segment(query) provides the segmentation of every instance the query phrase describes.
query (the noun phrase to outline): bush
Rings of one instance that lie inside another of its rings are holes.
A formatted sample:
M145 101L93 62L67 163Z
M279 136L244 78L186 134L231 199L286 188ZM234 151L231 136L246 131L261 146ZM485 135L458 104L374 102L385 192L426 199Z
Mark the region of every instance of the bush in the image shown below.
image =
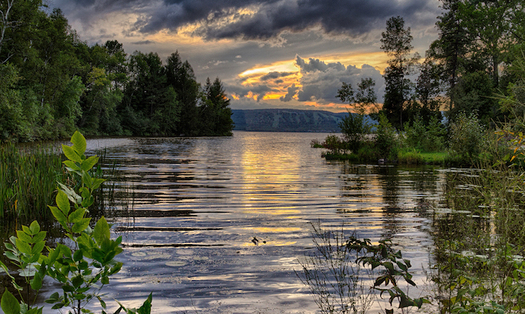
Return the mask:
M377 127L375 142L376 147L380 158L393 159L397 158L397 153L399 148L396 130L394 128L390 123L384 113L379 114L379 124Z
M341 140L337 135L331 134L327 136L322 144L323 147L330 150L330 154L339 155L346 150L346 143Z
M485 131L476 115L473 113L467 116L464 112L460 112L457 116L455 121L451 124L450 131L450 138L449 140L451 156L461 159L462 161L471 163L478 160L479 155L482 151L484 145Z
M362 144L365 139L366 135L371 133L371 129L372 125L366 120L364 114L354 114L349 111L347 116L340 122L339 126L346 142L348 143L348 147L353 153L357 153Z
M407 123L405 126L405 142L407 147L423 152L432 152L444 150L444 141L445 129L437 117L433 116L430 120L428 126L425 125L421 116L417 115L411 126Z

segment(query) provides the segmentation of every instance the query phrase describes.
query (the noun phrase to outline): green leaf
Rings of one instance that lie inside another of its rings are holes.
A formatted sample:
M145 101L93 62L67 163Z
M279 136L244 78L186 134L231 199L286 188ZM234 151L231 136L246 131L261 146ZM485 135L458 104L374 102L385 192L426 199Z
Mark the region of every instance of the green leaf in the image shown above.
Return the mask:
M77 250L73 255L73 260L76 262L80 261L81 259L82 261L83 255L82 250Z
M56 199L57 206L64 214L64 216L67 216L69 214L70 208L70 203L67 195L64 191L60 190L59 190L57 194Z
M4 253L5 256L11 260L16 262L20 262L20 260L19 256L16 255L12 252L8 251Z
M68 197L70 201L76 204L80 203L82 199L76 192L63 184L59 182L58 183L61 189L65 192Z
M35 235L32 240L33 243L36 243L44 240L46 236L47 232L45 231L41 231Z
M30 281L31 287L33 290L37 290L37 291L41 289L42 285L42 276L37 271L34 276L32 280Z
M64 292L74 292L75 290L73 286L66 284L67 285L63 285L62 288Z
M62 145L62 149L64 153L65 156L71 161L80 163L82 162L82 158L79 155L72 147L64 145Z
M408 272L408 270L407 266L403 263L399 261L396 262L396 263L400 269L401 269L406 272L407 270Z
M103 299L99 296L97 296L97 298L99 301L102 308L106 309L107 307L106 302L102 300Z
M78 222L73 225L72 230L73 233L79 233L85 230L89 225L91 218L83 218Z
M143 304L138 310L137 313L140 314L151 314L152 302L152 293L150 293L150 294L146 300Z
M75 131L70 140L73 144L72 148L76 151L79 156L81 156L85 153L86 147L86 141L84 137L80 132L76 131Z
M58 209L57 207L53 206L49 206L53 215L58 222L63 226L66 227L65 224L67 221L66 217L63 212Z
M80 171L81 169L76 163L70 160L67 160L63 162L67 167L74 171Z
M23 241L19 239L17 239L16 242L16 246L18 250L22 253L29 254L31 254L31 248L29 244L28 243Z
M90 207L94 202L94 197L91 195L87 196L89 197L83 199L81 205L86 208Z
M36 220L32 222L29 228L31 231L31 235L35 235L40 232L40 227L37 221Z
M2 268L5 273L13 280L15 279L9 272L9 270L6 265L2 262L0 260L0 268Z
M415 282L414 282L410 279L409 278L405 278L406 282L413 286L416 286Z
M91 176L90 176L88 172L84 172L82 176L82 181L85 185L91 189L92 189L93 184L93 180Z
M88 171L98 162L99 158L98 156L91 156L82 162L81 165L82 170L87 171Z
M0 305L5 314L20 314L20 309L21 311L20 305L17 299L7 290L5 290L0 302Z
M18 239L27 243L32 243L33 240L31 236L24 232L20 230L18 230L16 231Z
M41 242L36 243L31 250L31 254L35 255L40 254L45 246L45 242L43 241L39 241Z
M77 276L72 279L72 283L75 288L79 288L84 282L83 276L79 275Z
M105 218L101 217L97 222L94 229L93 234L93 236L98 244L101 245L104 240L106 239L110 239L110 229L108 224Z
M71 213L68 218L70 223L77 223L81 221L81 220L84 216L85 210L84 208L80 208Z
M94 190L100 187L101 184L107 180L103 179L101 179L97 178L93 180L93 182L92 189Z

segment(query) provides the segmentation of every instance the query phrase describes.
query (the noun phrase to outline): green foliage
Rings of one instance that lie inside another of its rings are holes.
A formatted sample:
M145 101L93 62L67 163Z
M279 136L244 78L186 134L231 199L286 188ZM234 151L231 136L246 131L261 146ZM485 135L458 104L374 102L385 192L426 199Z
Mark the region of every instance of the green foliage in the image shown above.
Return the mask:
M525 309L524 260L525 236L523 226L525 219L523 208L523 172L507 167L503 162L495 167L491 164L482 164L482 169L470 172L450 174L447 183L447 204L451 209L451 213L444 216L434 222L436 262L433 266L432 279L437 286L436 291L440 294L442 313L521 313Z
M368 239L361 240L354 236L345 239L343 229L339 231L324 231L318 226L312 224L315 249L311 255L299 261L302 267L302 273L295 272L302 282L309 287L322 313L367 313L373 302L373 289L380 292L380 296L388 294L390 306L396 299L400 308L416 307L421 308L423 304L431 302L426 298L412 298L404 292L399 281L400 277L411 286L416 286L408 269L412 266L409 259L403 259L401 251L395 251L390 240L380 240L376 246ZM371 280L375 283L371 289L366 282ZM386 309L388 314L394 309Z
M483 147L485 130L484 129L476 115L473 113L467 116L464 112L460 112L455 121L450 125L449 145L452 155L457 156L461 159L470 163L474 162L478 159Z
M479 70L478 72L470 73L463 75L456 86L451 90L455 103L455 107L450 113L449 119L454 122L457 118L457 114L463 112L476 113L481 121L485 125L489 125L490 121L496 116L497 102L494 97L493 84L488 74Z
M386 292L389 296L389 300L390 306L396 298L400 308L412 307L413 306L421 308L424 303L431 303L427 298L418 298L414 299L410 297L399 287L398 282L399 277L403 278L410 286L417 286L412 280L412 274L410 274L409 269L411 266L410 260L402 258L402 254L400 250L396 251L392 248L392 244L390 240L380 240L378 245L373 245L369 239L360 240L355 237L350 237L345 244L348 250L356 252L358 257L355 262L364 266L370 265L372 271L379 267L383 268L379 276L375 279L373 288L381 292L381 296ZM380 288L383 284L385 288Z
M372 304L374 296L366 280L371 278L368 270L355 263L358 253L345 246L345 239L343 229L339 231L325 231L318 225L312 223L312 239L316 248L309 255L299 260L302 269L301 273L296 271L296 274L303 284L307 286L315 297L315 301L322 313L366 313Z
M377 98L373 89L375 82L371 78L361 79L361 81L358 85L358 90L355 95L351 84L343 82L341 87L338 91L337 97L355 107L358 113L353 113L348 109L348 115L338 124L345 140L348 144L348 148L354 153L358 152L360 147L365 141L365 136L371 133L372 125L365 117L365 112L375 105Z
M32 141L67 138L74 130L81 129L87 135L106 135L173 136L181 134L194 135L230 135L233 127L229 102L218 79L213 83L214 97L208 99L197 80L189 63L182 61L177 52L171 55L165 67L155 53L144 54L138 52L128 58L121 43L113 40L102 45L96 44L90 47L79 39L60 10L56 9L51 12L44 7L41 0L0 2L0 11L4 12L0 24L0 75L2 82L0 89L0 142Z
M419 57L417 54L410 58L410 53L413 48L411 43L413 39L410 28L405 28L405 23L402 17L398 16L390 18L387 22L387 26L386 31L382 33L381 44L381 48L391 58L388 62L388 66L385 70L384 76L386 85L384 99L384 104L382 110L386 115L391 124L400 130L407 119L406 107L407 103L411 96L413 85L406 76L410 74Z
M379 118L379 123L377 127L375 141L375 145L379 154L379 158L384 158L392 160L396 158L399 146L397 137L398 137L397 133L393 127L388 120L384 113L380 113Z
M98 300L105 314L106 304L101 297L100 290L109 283L110 276L120 271L122 263L115 260L116 256L122 252L121 244L122 238L111 239L110 227L105 218L101 217L91 230L88 208L94 203L93 193L105 180L91 176L90 171L98 161L98 156L85 157L86 141L82 134L75 132L71 138L72 146L61 145L67 159L63 162L69 172L79 180L79 184L71 188L59 182L59 189L55 199L56 206L48 206L54 217L64 230L65 236L71 240L71 246L59 243L54 247L47 247L45 242L46 232L40 230L39 224L35 221L28 227L23 226L16 236L10 237L10 243L5 244L7 250L5 254L19 270L19 274L26 278L31 288L37 292L42 288L43 277L47 276L61 284L63 294L53 293L45 302L51 304L53 309L72 308L74 314L93 313L85 307L93 300ZM41 313L42 308L29 309L32 302L24 301L21 287L8 272L15 289L19 292L21 303L7 290L3 294L1 305L2 309L5 313ZM117 313L123 310L127 313L151 313L151 294L139 310L127 309L121 305ZM48 255L41 254L46 247ZM7 270L6 266L0 262L1 267Z
M406 146L422 152L435 152L444 150L445 146L444 142L446 131L443 125L439 121L436 116L432 117L428 125L425 125L422 117L418 115L412 122L411 125L407 123L404 128L405 142Z
M68 176L62 167L61 159L56 150L49 147L36 147L27 152L19 148L12 144L0 145L0 179L0 217L6 222L18 220L24 223L36 218L42 222L52 217L46 207L53 202L56 188L56 182L64 182Z
M232 135L233 121L231 118L232 112L229 107L230 101L227 97L221 82L219 78L216 78L212 84L208 77L203 92L204 95L203 104L200 107L200 117L201 125L200 129L203 134L214 135Z
M346 145L341 139L341 138L336 135L332 134L329 134L325 139L321 145L325 148L329 150L331 154L338 155L346 151L347 146Z
M344 140L348 143L348 147L352 152L356 153L359 149L365 140L367 135L371 133L372 125L370 122L368 122L364 114L355 114L349 111L347 116L340 122L339 126L343 134Z

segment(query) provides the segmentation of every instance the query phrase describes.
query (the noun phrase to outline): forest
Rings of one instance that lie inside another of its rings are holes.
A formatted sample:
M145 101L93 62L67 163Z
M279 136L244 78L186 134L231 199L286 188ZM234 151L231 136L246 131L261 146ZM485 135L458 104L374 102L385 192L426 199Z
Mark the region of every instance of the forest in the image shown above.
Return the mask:
M155 53L143 53L137 51L130 55L126 54L122 44L115 40L90 46L82 41L58 8L50 13L41 0L16 1L9 0L1 2L0 37L0 113L0 142L23 142L69 138L77 128L87 136L175 136L230 135L233 127L229 102L219 77L212 81L208 78L203 87L198 83L191 65L182 59L178 52L172 53L165 62Z
M382 50L389 58L383 76L385 83L384 103L379 107L374 89L375 83L371 78L362 78L356 89L350 84L343 82L337 96L341 101L349 103L354 114L348 115L341 124L343 137L329 136L322 146L331 150L332 157L351 151L354 158L363 161L382 159L395 160L404 159L403 155L416 153L449 152L449 160L471 165L481 158L497 158L492 150L497 149L495 130L511 139L521 142L525 124L525 58L524 51L525 25L525 14L522 0L495 1L440 0L442 12L437 18L436 27L438 35L423 56L413 52L411 28L405 25L404 17L396 16L388 19L380 40ZM376 127L363 118L368 113L379 123ZM376 132L375 142L365 135Z

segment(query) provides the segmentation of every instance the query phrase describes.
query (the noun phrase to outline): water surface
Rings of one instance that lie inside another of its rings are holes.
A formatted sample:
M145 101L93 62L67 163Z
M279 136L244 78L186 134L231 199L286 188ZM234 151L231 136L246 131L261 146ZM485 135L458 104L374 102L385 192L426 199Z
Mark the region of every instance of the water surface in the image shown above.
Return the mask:
M309 147L312 139L322 140L328 134L308 133L271 133L235 132L233 137L187 138L137 138L88 140L88 154L105 148L108 161L115 163L122 179L118 186L132 188L134 196L133 210L108 209L106 215L112 215L114 236L123 236L124 252L118 257L124 264L123 270L113 278L106 290L110 296L128 305L138 306L153 291L154 313L315 313L318 309L312 297L295 275L294 270L301 270L297 260L313 249L310 223L320 222L324 228L344 228L348 234L355 232L358 236L376 241L387 237L412 260L417 284L424 288L423 268L427 268L433 243L431 235L432 213L427 210L428 204L439 205L445 175L442 169L430 167L397 167L386 165L353 165L342 162L328 162L320 157L322 150Z

